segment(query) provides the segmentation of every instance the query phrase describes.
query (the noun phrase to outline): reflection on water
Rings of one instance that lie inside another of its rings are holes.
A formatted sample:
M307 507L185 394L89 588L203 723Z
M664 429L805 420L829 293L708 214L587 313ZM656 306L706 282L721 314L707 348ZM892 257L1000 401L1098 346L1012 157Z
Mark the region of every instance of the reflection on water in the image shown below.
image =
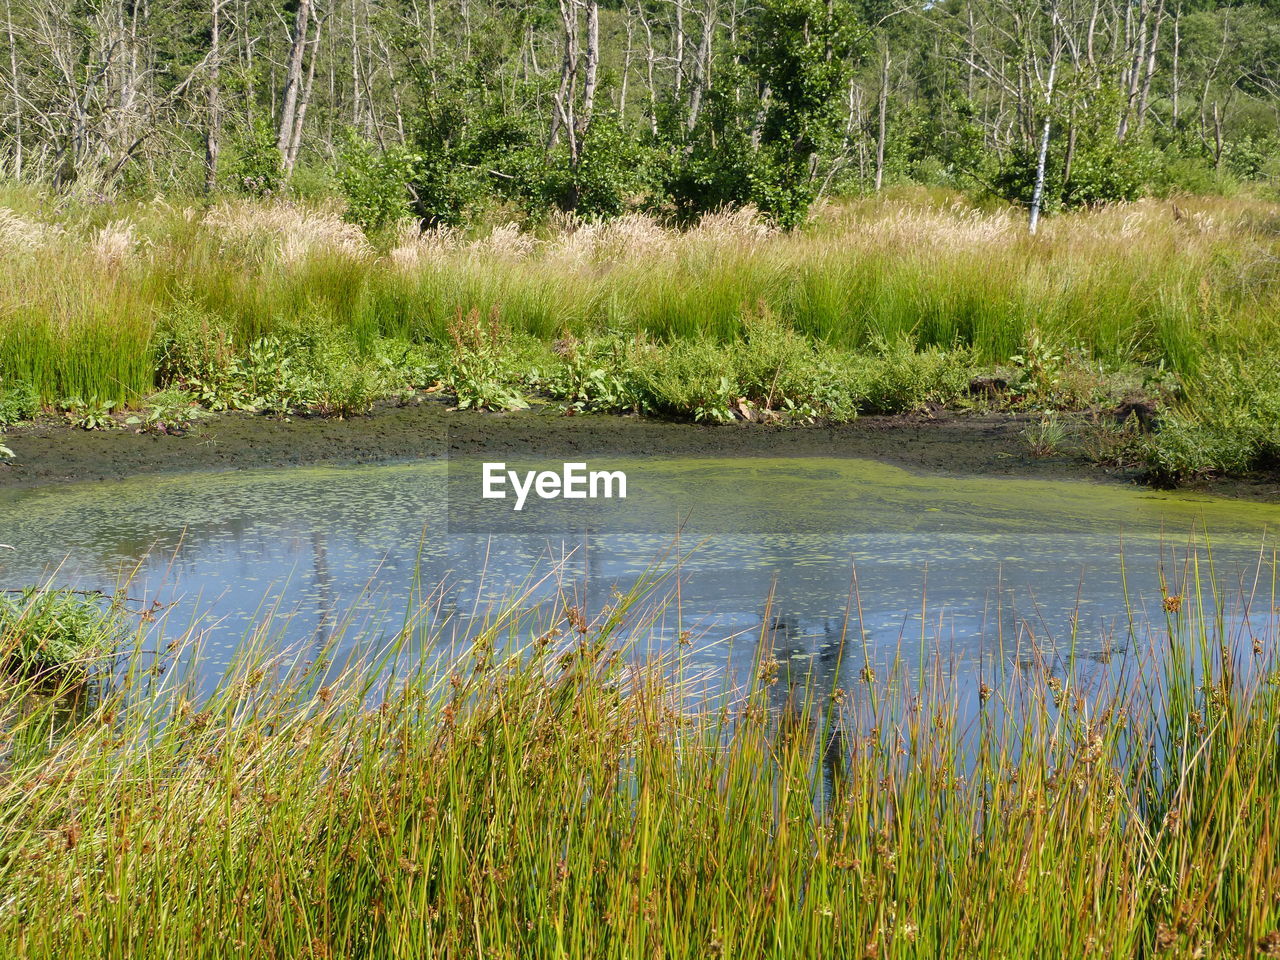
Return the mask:
M880 464L846 460L642 460L608 464L627 469L629 498L603 514L511 515L494 524L457 482L448 484L445 464L280 470L167 477L0 493L0 540L16 548L0 557L0 587L22 586L41 578L106 590L127 579L131 596L174 603L164 628L170 635L196 621L208 632L203 670L213 678L264 611L276 610L284 642L322 642L334 631L392 630L401 623L415 583L440 586L440 608L462 632L468 619L527 582L531 568L563 561L563 573L536 586L534 598L545 601L568 589L593 612L609 601L613 585L628 585L674 544L692 551L663 590L680 589L652 643L673 644L680 629L692 631L696 662L711 668L750 659L763 632L784 664L830 672L843 636L862 637L877 662L942 657L961 666L1063 654L1075 633L1077 655L1107 661L1125 622L1125 589L1134 606L1158 614L1160 564L1173 576L1191 545L1212 534L1214 573L1229 585L1252 575L1278 506L1176 496L1087 483L924 477Z

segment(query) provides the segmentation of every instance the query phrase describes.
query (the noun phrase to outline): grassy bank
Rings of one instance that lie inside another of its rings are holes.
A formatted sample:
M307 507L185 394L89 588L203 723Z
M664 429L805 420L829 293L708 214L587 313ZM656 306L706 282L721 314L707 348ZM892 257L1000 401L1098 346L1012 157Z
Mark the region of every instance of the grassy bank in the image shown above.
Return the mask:
M699 419L847 419L861 412L896 412L930 403L972 403L969 380L981 374L998 386L977 399L998 405L1067 410L1105 408L1136 398L1165 405L1169 441L1144 446L1142 456L1171 475L1263 467L1277 454L1275 371L1264 357L1280 340L1280 207L1250 198L1150 201L1055 217L1032 239L1015 210L977 210L955 196L914 193L827 208L801 233L781 234L742 214L714 216L681 233L639 216L527 234L509 226L474 235L406 230L368 238L331 208L229 201L198 209L163 203L64 206L29 191L0 192L0 264L7 282L0 294L0 423L52 405L81 426L104 425L123 410L142 411L135 427L179 425L190 405L358 414L376 399L434 386L470 406L509 407L539 397L579 407Z
M829 688L786 674L761 635L753 674L741 688L693 678L679 658L639 658L656 612L639 589L591 616L573 606L535 615L511 605L443 662L426 659L431 618L425 610L396 642L344 666L248 654L208 699L197 698L180 669L156 670L140 655L113 685L41 698L16 678L0 687L8 749L0 782L0 933L15 957L992 957L1273 956L1280 952L1280 858L1274 814L1280 804L1280 683L1273 576L1265 570L1253 594L1229 599L1199 585L1191 565L1168 583L1164 610L1118 634L1107 678L1035 659L958 682L940 662L919 676L871 666L851 640L841 682ZM1248 608L1249 629L1228 626ZM854 607L847 636L861 635ZM379 681L394 662L399 682Z

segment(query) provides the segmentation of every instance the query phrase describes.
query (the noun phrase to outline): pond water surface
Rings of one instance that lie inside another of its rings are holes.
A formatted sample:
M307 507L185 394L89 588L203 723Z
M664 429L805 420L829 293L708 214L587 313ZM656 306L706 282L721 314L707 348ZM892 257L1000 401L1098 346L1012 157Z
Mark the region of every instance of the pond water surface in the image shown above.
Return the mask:
M678 545L687 555L662 591L679 590L679 602L644 641L652 647L674 644L679 628L691 631L694 660L713 670L750 655L764 631L780 660L832 670L838 642L858 605L848 602L854 571L862 610L857 627L877 661L899 657L910 666L940 654L963 670L1037 652L1063 657L1075 626L1077 657L1110 660L1130 613L1160 615L1162 571L1175 582L1193 551L1208 571L1207 533L1214 576L1228 594L1251 591L1280 506L1164 493L1112 484L922 475L878 463L845 459L665 459L654 457L606 464L628 474L627 500L593 507L535 505L521 514L480 501L478 481L459 464L432 463L193 474L0 492L0 566L0 587L17 588L39 581L109 591L126 580L131 598L172 604L161 628L171 636L193 625L206 633L199 673L215 679L266 609L274 609L278 644L322 644L334 630L352 637L396 630L419 583L424 593L439 584L440 609L463 634L469 619L528 582L531 570L561 570L534 590L535 601L549 602L562 590L573 593L591 613Z

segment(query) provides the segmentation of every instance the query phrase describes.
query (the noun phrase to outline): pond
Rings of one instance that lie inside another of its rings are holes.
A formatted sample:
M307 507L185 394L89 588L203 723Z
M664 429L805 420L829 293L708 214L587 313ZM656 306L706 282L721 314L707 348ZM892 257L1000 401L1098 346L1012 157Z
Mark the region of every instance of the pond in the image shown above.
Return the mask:
M430 593L442 623L441 642L463 638L472 619L531 583L532 601L548 603L563 590L593 613L655 565L680 566L657 590L672 601L642 644L659 649L689 631L691 661L712 672L749 663L763 635L780 661L829 676L843 635L861 637L872 660L914 668L940 657L959 671L978 671L1034 658L1109 661L1124 644L1129 614L1159 617L1163 595L1176 590L1191 555L1231 594L1250 593L1280 507L1100 483L929 475L869 461L830 458L727 459L645 457L598 464L628 473L627 499L603 504L534 503L521 513L479 498L478 465L454 462L189 474L0 492L0 543L0 588L43 582L109 591L126 582L130 598L171 605L154 629L170 637L192 628L205 634L197 670L211 684L265 613L273 612L273 643L321 645L336 631L349 639L397 629L414 599Z

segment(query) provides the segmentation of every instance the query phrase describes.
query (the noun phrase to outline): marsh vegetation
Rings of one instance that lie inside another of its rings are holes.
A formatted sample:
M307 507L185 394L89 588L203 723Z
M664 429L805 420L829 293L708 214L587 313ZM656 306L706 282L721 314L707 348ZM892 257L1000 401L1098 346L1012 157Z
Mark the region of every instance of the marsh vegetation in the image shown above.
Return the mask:
M749 676L707 676L686 665L683 638L665 655L645 654L668 605L658 575L591 612L569 600L535 609L516 596L471 629L453 653L437 653L438 608L424 600L390 641L361 640L344 660L331 646L306 657L271 649L267 621L211 694L200 697L178 662L196 636L174 637L158 660L143 645L75 712L16 677L2 686L6 749L0 787L0 930L16 956L172 957L947 956L1272 956L1280 947L1280 853L1274 836L1280 781L1275 752L1280 716L1273 565L1265 563L1238 595L1215 591L1205 554L1168 573L1162 609L1121 620L1110 663L1039 655L1028 633L1012 638L991 672L976 676L946 662L943 636L920 636L937 654L920 670L874 667L860 641L860 604L849 598L839 681L826 685L774 654L767 628L738 640L756 648Z
M1251 198L1137 203L1055 217L1033 238L1010 208L980 208L954 194L921 193L829 205L804 232L782 232L747 212L708 215L691 229L675 229L641 214L603 222L566 220L556 228L396 229L370 236L342 220L338 208L281 201L226 201L210 207L147 203L57 206L38 193L10 191L4 222L6 286L0 297L0 422L16 422L48 411L77 426L180 432L204 412L230 409L351 416L382 402L446 395L458 407L503 410L549 401L572 411L626 412L697 421L833 421L940 406L1064 412L1096 460L1144 464L1170 477L1256 469L1275 462L1278 362L1264 345L1277 343L1277 207Z

